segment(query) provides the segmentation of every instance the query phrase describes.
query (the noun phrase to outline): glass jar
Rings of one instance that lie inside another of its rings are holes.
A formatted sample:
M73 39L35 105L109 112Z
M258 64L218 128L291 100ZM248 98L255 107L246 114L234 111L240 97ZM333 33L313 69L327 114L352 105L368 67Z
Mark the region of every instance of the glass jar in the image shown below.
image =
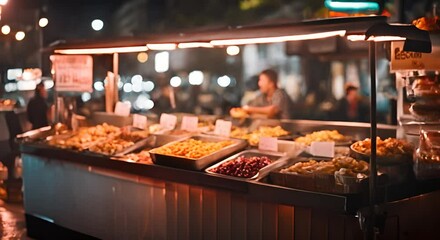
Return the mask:
M410 78L411 80L409 84L407 81L407 98L413 102L410 107L409 110L411 114L417 121L426 122L438 122L440 118L440 83L437 75L424 75Z
M414 154L414 159L415 163L414 166L414 172L417 179L427 179L440 178L440 131L434 130L421 130L420 133L419 147L417 149Z

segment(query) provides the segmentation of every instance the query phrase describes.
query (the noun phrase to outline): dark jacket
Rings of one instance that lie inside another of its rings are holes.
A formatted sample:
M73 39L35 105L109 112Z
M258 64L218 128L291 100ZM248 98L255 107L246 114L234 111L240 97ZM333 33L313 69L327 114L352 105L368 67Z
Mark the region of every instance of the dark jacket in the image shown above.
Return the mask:
M357 116L353 117L352 118L348 116L349 106L349 102L344 98L338 101L338 102L332 118L334 120L342 121L361 122L369 122L369 115L370 117L369 107L367 103L362 100L359 100L357 108Z
M29 121L32 125L32 129L35 129L43 127L48 125L47 112L48 114L48 106L44 98L40 96L36 95L29 102L27 108L27 116Z

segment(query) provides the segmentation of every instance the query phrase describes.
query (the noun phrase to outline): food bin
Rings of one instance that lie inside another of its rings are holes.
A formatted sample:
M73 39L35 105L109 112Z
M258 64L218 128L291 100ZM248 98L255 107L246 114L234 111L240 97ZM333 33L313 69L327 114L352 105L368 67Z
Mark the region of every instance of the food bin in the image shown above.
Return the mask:
M151 150L150 154L154 163L160 165L168 166L190 170L201 170L216 162L237 152L245 148L248 144L244 140L228 138L203 135L196 135L194 136L188 137L163 145L162 147L170 146L177 142L183 141L189 139L191 139L209 142L232 141L232 144L212 153L197 159L191 158L187 158L179 156L156 153L156 148Z
M111 159L116 160L120 160L130 162L136 162L143 163L152 164L151 157L149 157L147 162L139 162L139 156L135 156L140 153L145 159L145 155L143 152L151 150L151 149L159 147L171 142L179 140L185 137L180 136L156 134L151 134L141 143L137 143L127 149L122 153L115 156L111 157ZM147 155L150 156L149 152Z
M311 159L301 157L293 160L295 161L289 163L289 164L274 170L269 173L269 181L276 185L278 185L298 189L311 191L338 194L357 194L368 190L368 178L356 178L336 174L338 171L332 174L322 173L307 173L303 174L283 172L280 171L298 162L305 162ZM380 182L383 182L382 177L381 178Z
M413 165L413 161L412 163L413 158L411 154L395 154L391 156L376 156L377 170L382 173L387 175L388 180L388 184L396 184L404 182L415 177L412 171ZM370 159L370 155L356 150L353 143L350 147L350 151L349 155L354 158L359 160L363 160L369 163Z
M285 153L274 152L270 151L252 150L245 150L230 157L226 159L207 168L205 171L210 174L215 175L238 179L255 180L261 179L267 175L270 171L287 163L288 158ZM247 158L260 157L267 157L271 163L261 168L253 175L249 177L242 177L234 176L233 174L229 175L230 174L224 174L215 172L215 169L221 166L226 163L233 161L241 157Z

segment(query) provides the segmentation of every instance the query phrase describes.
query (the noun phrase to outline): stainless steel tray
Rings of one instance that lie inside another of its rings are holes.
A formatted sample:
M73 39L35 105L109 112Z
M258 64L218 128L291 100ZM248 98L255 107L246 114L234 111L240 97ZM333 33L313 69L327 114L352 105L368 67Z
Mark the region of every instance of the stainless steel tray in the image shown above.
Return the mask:
M166 135L158 134L152 134L154 135L150 135L141 143L143 144L136 144L130 147L124 151L124 152L117 155L111 157L111 159L115 160L119 160L131 162L137 162L130 158L131 153L132 154L136 154L142 151L150 151L151 149L159 147L171 142L185 138L181 136ZM142 163L144 162L140 162L138 163Z
M165 146L173 144L176 142L181 141L192 138L192 139L210 142L218 142L222 141L227 140L233 141L233 144L213 153L198 159L193 159L176 156L167 155L155 153L153 148L150 152L153 162L156 164L186 169L193 170L201 170L212 164L217 161L230 155L243 149L247 146L247 143L243 140L229 138L209 136L203 135L197 135L188 137L163 145Z
M151 134L146 138L140 141L126 149L122 152L115 155L117 157L122 157L127 154L137 152L144 150L149 150L162 146L171 142L177 141L186 138L185 136L166 135L158 134Z
M147 138L140 140L136 142L135 143L135 144L122 150L122 151L116 153L115 156L121 156L131 152L137 149L138 149L143 146L149 141L148 136Z
M213 166L209 167L205 170L207 173L220 176L224 176L230 178L239 179L254 180L258 180L264 178L269 172L286 164L289 159L285 153L273 152L268 151L252 150L245 150L230 157L220 162L213 165ZM249 178L245 178L228 175L213 172L213 169L216 168L222 164L236 159L241 156L248 157L260 157L265 156L269 158L273 162L262 168L253 176Z
M286 187L305 190L309 191L330 193L333 194L356 194L368 191L368 177L360 179L355 177L343 176L335 173L331 174L318 173L302 174L280 172L281 170L299 162L309 161L310 158L299 157L294 159L284 166L273 170L269 174L269 181L274 184ZM377 184L381 186L388 183L388 176L385 174L379 173L377 181ZM314 157L312 159L319 161L326 161L331 160L319 160Z
M31 142L42 141L49 136L55 134L55 128L54 130L51 126L47 126L37 129L31 130L21 134L16 135L16 141L21 142Z
M189 136L174 135L156 134L151 134L149 137L149 142L148 140L147 145L152 147L153 148L159 147L172 142L181 140L186 138Z

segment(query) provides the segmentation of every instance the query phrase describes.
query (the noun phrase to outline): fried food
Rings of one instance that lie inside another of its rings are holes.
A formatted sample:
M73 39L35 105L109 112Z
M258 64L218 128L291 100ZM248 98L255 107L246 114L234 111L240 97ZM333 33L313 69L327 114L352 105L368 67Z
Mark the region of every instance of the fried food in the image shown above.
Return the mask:
M125 140L128 141L137 142L148 137L149 136L149 132L146 130L137 130L139 131L123 132L120 136L120 138Z
M192 159L198 159L211 154L223 148L233 144L233 141L227 140L216 142L211 142L198 140L192 138L182 141L175 142L171 144L165 145L158 148L152 150L153 153L174 156L187 158Z
M231 131L230 133L230 137L237 138L245 139L244 138L244 136L249 133L248 129L247 128L237 127L233 126Z
M249 114L242 108L236 107L238 108L232 108L230 111L230 113L231 117L236 118L244 118L249 117Z
M153 124L149 126L149 132L151 133L155 133L160 131L163 130L161 125L159 124Z
M127 154L122 157L122 159L131 161L138 162L146 164L151 164L153 163L150 155L148 150L145 149L137 153L133 153Z
M129 147L134 145L137 142L149 136L148 130L141 130L133 131L123 130L120 134L108 139L104 141L99 142L89 147L88 150L90 151L107 155L114 155L121 152Z
M113 155L133 145L137 142L147 137L148 137L148 131L143 130L130 132L124 131L120 128L106 123L90 127L85 127L81 128L76 132L70 135L64 135L67 137L54 136L48 142L47 144L63 148L68 148L76 150L85 150L87 149L91 151L108 155Z
M246 129L240 128L238 128L232 131L230 136L233 137L247 140L251 146L258 146L260 137L279 137L289 135L287 134L291 134L280 126L271 127L269 126L260 126L258 129L250 133L248 133Z
M412 156L414 148L411 144L403 140L392 138L388 138L384 140L377 136L376 153L378 157L389 158L395 158L399 156L405 155ZM351 147L356 151L362 153L366 155L371 155L371 141L369 137L364 140L355 142Z
M436 17L422 17L418 19L414 20L413 20L412 24L416 26L418 28L422 30L431 31L436 31L440 30L440 20L438 16L434 16Z
M296 138L294 142L302 143L306 145L311 145L312 142L329 142L327 141L334 142L344 142L348 141L348 137L345 136L341 134L336 130L324 130L320 131L316 131L301 137Z
M52 138L47 144L63 148L71 148L77 150L82 150L86 149L90 146L101 141L104 141L110 138L113 138L121 134L121 128L105 123L91 127L86 127L80 128L77 132L72 135L65 138Z
M115 138L117 139L113 139L106 141L97 143L89 148L90 151L107 155L113 155L135 144L134 143L133 141L129 141L119 138Z
M361 160L359 161L353 158L346 156L334 157L331 161L322 161L310 160L306 162L299 162L287 168L282 169L280 172L284 173L297 174L324 174L333 175L337 170L341 174L347 176L356 177L360 174L368 175L369 167L367 162Z

